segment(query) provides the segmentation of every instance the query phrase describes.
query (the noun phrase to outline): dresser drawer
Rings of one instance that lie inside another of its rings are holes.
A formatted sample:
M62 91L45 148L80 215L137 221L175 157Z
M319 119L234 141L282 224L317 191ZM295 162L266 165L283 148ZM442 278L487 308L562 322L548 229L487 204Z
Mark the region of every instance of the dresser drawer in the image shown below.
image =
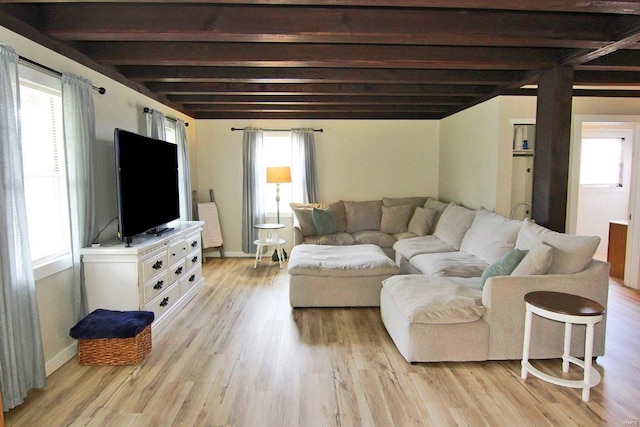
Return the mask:
M172 265L169 270L169 279L172 283L178 280L185 275L186 271L187 271L184 258L183 257L180 261L175 264Z
M144 310L149 311L153 311L156 319L160 318L166 311L180 299L180 287L178 283L177 283L172 286L166 291L162 293L150 302L144 306Z
M201 235L200 233L196 233L186 237L187 247L187 251L192 251L195 249L200 249L201 245Z
M161 275L151 280L144 285L144 305L150 301L158 295L168 289L172 282L169 279L169 271L165 270Z
M185 239L182 238L173 240L169 243L169 247L168 251L169 255L169 261L170 265L172 265L185 257L187 253L187 243Z
M196 265L201 265L201 250L197 249L186 256L185 259L186 269L189 270L195 266Z
M201 280L202 276L202 269L200 263L194 267L185 274L180 280L181 294L184 295L196 284Z
M148 255L143 259L141 264L142 278L142 282L145 283L156 276L165 271L166 271L169 265L166 248L155 251Z

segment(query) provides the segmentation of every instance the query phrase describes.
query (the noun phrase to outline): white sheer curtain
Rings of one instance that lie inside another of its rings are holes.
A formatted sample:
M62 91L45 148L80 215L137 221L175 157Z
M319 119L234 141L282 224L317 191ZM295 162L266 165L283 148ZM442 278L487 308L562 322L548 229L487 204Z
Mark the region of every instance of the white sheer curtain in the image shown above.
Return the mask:
M0 245L0 383L2 390L4 410L12 409L22 403L30 389L45 387L45 365L42 344L36 292L28 238L22 162L19 109L18 72L17 68L18 56L12 48L0 43Z
M87 313L87 304L84 289L84 280L83 267L80 256L80 248L90 245L96 231L96 193L94 172L95 168L95 115L93 99L92 83L88 80L68 73L63 73L62 80L63 119L65 136L65 146L69 187L70 218L72 243L74 306L78 320L82 319Z
M184 121L180 119L176 119L176 130L175 132L176 142L178 146L179 166L181 172L180 181L180 215L181 219L187 221L192 219L192 208L190 174L190 167L188 147L187 141L186 126Z
M305 203L314 203L319 201L314 134L313 129L306 128L304 129L292 129L291 133L292 149L292 180L295 184L293 188L293 200Z
M147 131L148 136L152 138L161 140L166 141L165 116L161 111L151 110L149 113L147 123Z
M262 197L262 191L266 178L266 171L259 167L262 159L263 141L263 133L262 129L252 128L245 128L243 134L243 189L242 246L243 252L256 254L256 247L252 242L258 238L257 230L254 227L255 224L264 223L265 219Z

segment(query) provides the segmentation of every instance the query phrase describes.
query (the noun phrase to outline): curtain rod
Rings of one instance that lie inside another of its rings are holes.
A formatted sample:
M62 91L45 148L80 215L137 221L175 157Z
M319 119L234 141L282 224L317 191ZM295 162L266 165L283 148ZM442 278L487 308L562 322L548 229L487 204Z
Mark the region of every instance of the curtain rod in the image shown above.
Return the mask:
M145 107L143 111L145 113L150 114L154 112L154 110L147 107ZM165 116L166 119L176 122L177 120L176 118ZM185 122L185 126L188 127L189 125L189 123Z
M281 132L290 131L293 129L264 129L260 128L261 130L266 131L270 131L275 132L279 131ZM245 128L236 128L232 127L231 130L232 131L244 131ZM312 128L313 132L317 132L321 133L324 131L321 127L321 129L313 129Z
M19 59L22 61L30 64L45 70L51 73L55 74L61 77L63 73L59 71L53 69L37 62L29 59L19 55ZM99 94L105 94L107 90L103 87L97 87L92 85L92 89L96 90Z

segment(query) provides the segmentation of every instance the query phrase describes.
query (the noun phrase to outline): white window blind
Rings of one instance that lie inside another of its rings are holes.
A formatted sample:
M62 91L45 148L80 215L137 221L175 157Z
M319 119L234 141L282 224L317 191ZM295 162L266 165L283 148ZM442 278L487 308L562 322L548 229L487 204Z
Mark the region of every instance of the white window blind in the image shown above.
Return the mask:
M580 178L580 186L607 187L622 187L624 166L623 149L622 145L623 139L619 138L584 138L582 141L582 148Z
M61 90L27 79L20 79L21 125L27 218L32 260L35 268L56 261L63 257L69 257L71 249L67 186L63 136ZM59 84L60 79L52 79Z

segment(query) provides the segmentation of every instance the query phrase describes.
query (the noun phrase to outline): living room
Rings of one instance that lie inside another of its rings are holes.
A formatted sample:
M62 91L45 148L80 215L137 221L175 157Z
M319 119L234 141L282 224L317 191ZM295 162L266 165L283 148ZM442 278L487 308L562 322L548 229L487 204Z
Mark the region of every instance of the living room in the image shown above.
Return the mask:
M195 119L0 26L0 40L14 48L20 55L57 70L67 70L90 79L93 83L106 88L106 95L95 95L96 121L96 137L100 161L97 169L98 203L98 223L104 227L117 214L113 143L113 129L117 127L145 134L144 107L157 109L169 116L187 121L192 186L205 198L210 188L215 189L227 254L231 257L251 257L241 251L242 170L241 163L242 133L230 131L232 127L292 128L297 127L323 128L323 133L316 135L320 199L324 201L377 199L387 196L399 197L420 195L458 201L472 208L485 207L509 217L510 205L512 122L519 119L535 120L536 97L500 96L441 120L351 120ZM50 376L75 356L75 341L69 335L69 329L74 323L69 271L65 270L36 282L47 372ZM584 120L579 116L622 118L633 123L640 123L640 104L637 98L581 98L574 98L572 112L574 121ZM256 274L271 275L277 289L282 289L282 277L270 271ZM514 380L502 372L491 384L498 387L501 380ZM460 375L475 375L465 367L453 368ZM234 260L229 263L246 273L246 266ZM235 274L216 260L214 267ZM105 238L115 236L113 225L105 234ZM638 413L628 412L629 421L638 419ZM157 345L166 344L170 337L164 335ZM370 321L369 314L364 314L358 321ZM569 221L567 225L570 232L575 225ZM284 221L290 227L291 218L287 216ZM313 389L315 383L311 382L305 386ZM320 356L312 356L321 365ZM267 302L279 297L271 295ZM271 313L277 317L286 314Z

